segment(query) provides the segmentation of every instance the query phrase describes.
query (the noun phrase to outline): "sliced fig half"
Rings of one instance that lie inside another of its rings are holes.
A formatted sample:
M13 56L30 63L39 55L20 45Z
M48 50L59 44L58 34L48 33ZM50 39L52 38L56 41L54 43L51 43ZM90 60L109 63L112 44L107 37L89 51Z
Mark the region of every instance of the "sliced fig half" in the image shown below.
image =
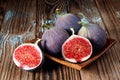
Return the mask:
M27 70L33 70L37 68L42 62L43 61L43 57L41 49L39 48L37 44L38 43L38 39L35 44L31 43L25 43L18 46L14 51L13 56L13 60L16 65L22 69Z
M64 59L70 62L76 63L84 61L90 58L92 54L92 45L88 39L84 37L76 35L73 34L73 35L68 38L64 43L62 46L62 54Z

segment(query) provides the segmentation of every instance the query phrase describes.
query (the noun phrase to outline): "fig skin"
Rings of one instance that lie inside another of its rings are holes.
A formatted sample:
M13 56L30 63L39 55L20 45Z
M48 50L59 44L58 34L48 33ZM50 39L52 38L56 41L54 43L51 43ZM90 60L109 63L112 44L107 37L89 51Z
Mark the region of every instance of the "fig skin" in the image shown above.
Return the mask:
M100 26L96 24L89 23L84 25L83 26L80 30L79 29L78 35L88 38L92 44L94 52L98 52L99 51L105 46L106 42L106 40L107 36L105 30Z
M64 42L64 40L65 42L67 38L68 40L69 35L65 29L61 27L53 27L48 30L45 30L45 31L42 36L41 47L44 49L42 50L49 51L47 52L55 56L61 55L61 49L62 45Z
M55 22L55 26L58 27L63 27L71 36L71 33L70 28L74 28L75 32L76 35L81 27L81 25L77 23L79 22L77 21L81 21L81 20L77 15L69 13L66 14L60 15L58 15L56 21Z

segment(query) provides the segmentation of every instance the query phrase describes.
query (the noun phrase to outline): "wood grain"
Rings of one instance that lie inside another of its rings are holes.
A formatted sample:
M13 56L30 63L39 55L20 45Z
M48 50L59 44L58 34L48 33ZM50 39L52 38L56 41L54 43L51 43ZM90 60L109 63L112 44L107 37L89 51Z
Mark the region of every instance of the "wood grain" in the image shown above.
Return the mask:
M116 14L117 11L120 11L119 8L120 1L118 0L0 0L0 7L4 9L3 14L0 14L0 80L119 80L120 78L119 73L120 75L120 53L119 55L120 49L120 21ZM100 25L105 29L108 36L110 38L117 40L117 43L110 49L105 53L108 53L104 55L94 62L86 67L86 68L82 69L79 71L75 69L68 67L62 65L54 62L48 58L45 57L45 61L43 65L39 70L32 72L25 71L21 69L20 69L13 63L12 56L14 49L19 45L26 42L26 41L31 40L35 38L40 38L42 34L42 26L41 28L42 23L46 21L48 19L55 19L55 9L58 8L63 12L66 13L70 12L73 13L77 13L82 12L88 18L90 22L95 23Z
M101 79L105 79L104 80L109 78L110 79L115 79L113 78L118 77L117 79L119 80L120 79L119 74L120 71L116 69L120 68L119 58L120 59L118 56L119 56L120 46L119 48L120 43L118 42L120 42L120 38L119 33L120 35L119 29L120 31L120 25L118 17L116 15L116 9L113 5L110 0L103 0L99 1L97 0L96 3L99 11L102 17L102 19L104 22L104 24L106 27L107 32L109 37L111 37L117 40L117 43L114 48L109 51L108 53L110 53L110 54L103 57L104 58L100 60L97 65L98 65L98 70L101 70L99 71L103 70L103 72L100 72L101 76L100 77ZM120 3L120 2L118 3L119 5ZM102 75L105 74L107 75ZM100 64L102 65L99 65Z

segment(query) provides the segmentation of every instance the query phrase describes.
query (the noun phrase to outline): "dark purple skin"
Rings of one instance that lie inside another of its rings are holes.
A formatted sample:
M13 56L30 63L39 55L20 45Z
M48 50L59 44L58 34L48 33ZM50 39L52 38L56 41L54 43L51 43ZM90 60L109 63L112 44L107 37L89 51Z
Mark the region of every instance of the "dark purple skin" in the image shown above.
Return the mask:
M79 22L77 21L81 21L81 19L77 16L73 14L69 13L68 14L60 15L59 14L55 23L56 27L63 27L70 35L71 33L71 32L70 28L74 28L75 32L76 35L81 27L81 25L77 23Z
M88 35L84 35L84 37L88 38L90 41L92 43L94 52L98 52L99 51L105 46L106 42L106 38L107 38L105 30L103 30L103 28L96 24L89 24L86 26L87 30L85 34L86 34ZM78 35L79 35L83 36L83 35L80 34L80 32L79 30ZM80 29L82 32L82 28Z
M48 53L55 55L55 56L59 54L60 52L61 54L61 51L62 45L67 38L68 40L69 35L65 29L63 28L57 27L53 27L51 28L48 30L47 30L43 33L42 38L41 44L42 48L48 51L50 52Z

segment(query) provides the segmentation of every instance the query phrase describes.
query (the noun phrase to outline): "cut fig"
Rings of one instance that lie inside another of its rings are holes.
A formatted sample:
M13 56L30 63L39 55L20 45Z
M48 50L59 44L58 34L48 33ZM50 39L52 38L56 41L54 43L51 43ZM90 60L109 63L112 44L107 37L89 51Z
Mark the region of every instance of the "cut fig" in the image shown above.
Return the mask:
M40 66L43 60L43 57L41 49L39 48L37 44L38 44L39 40L37 40L35 44L31 43L25 43L18 46L14 51L13 56L13 60L16 65L22 69L27 70L33 70L37 68L39 66Z
M84 61L90 58L92 54L92 45L88 39L84 37L76 35L73 34L73 35L68 38L64 43L62 46L62 54L64 59L70 62L76 63Z

